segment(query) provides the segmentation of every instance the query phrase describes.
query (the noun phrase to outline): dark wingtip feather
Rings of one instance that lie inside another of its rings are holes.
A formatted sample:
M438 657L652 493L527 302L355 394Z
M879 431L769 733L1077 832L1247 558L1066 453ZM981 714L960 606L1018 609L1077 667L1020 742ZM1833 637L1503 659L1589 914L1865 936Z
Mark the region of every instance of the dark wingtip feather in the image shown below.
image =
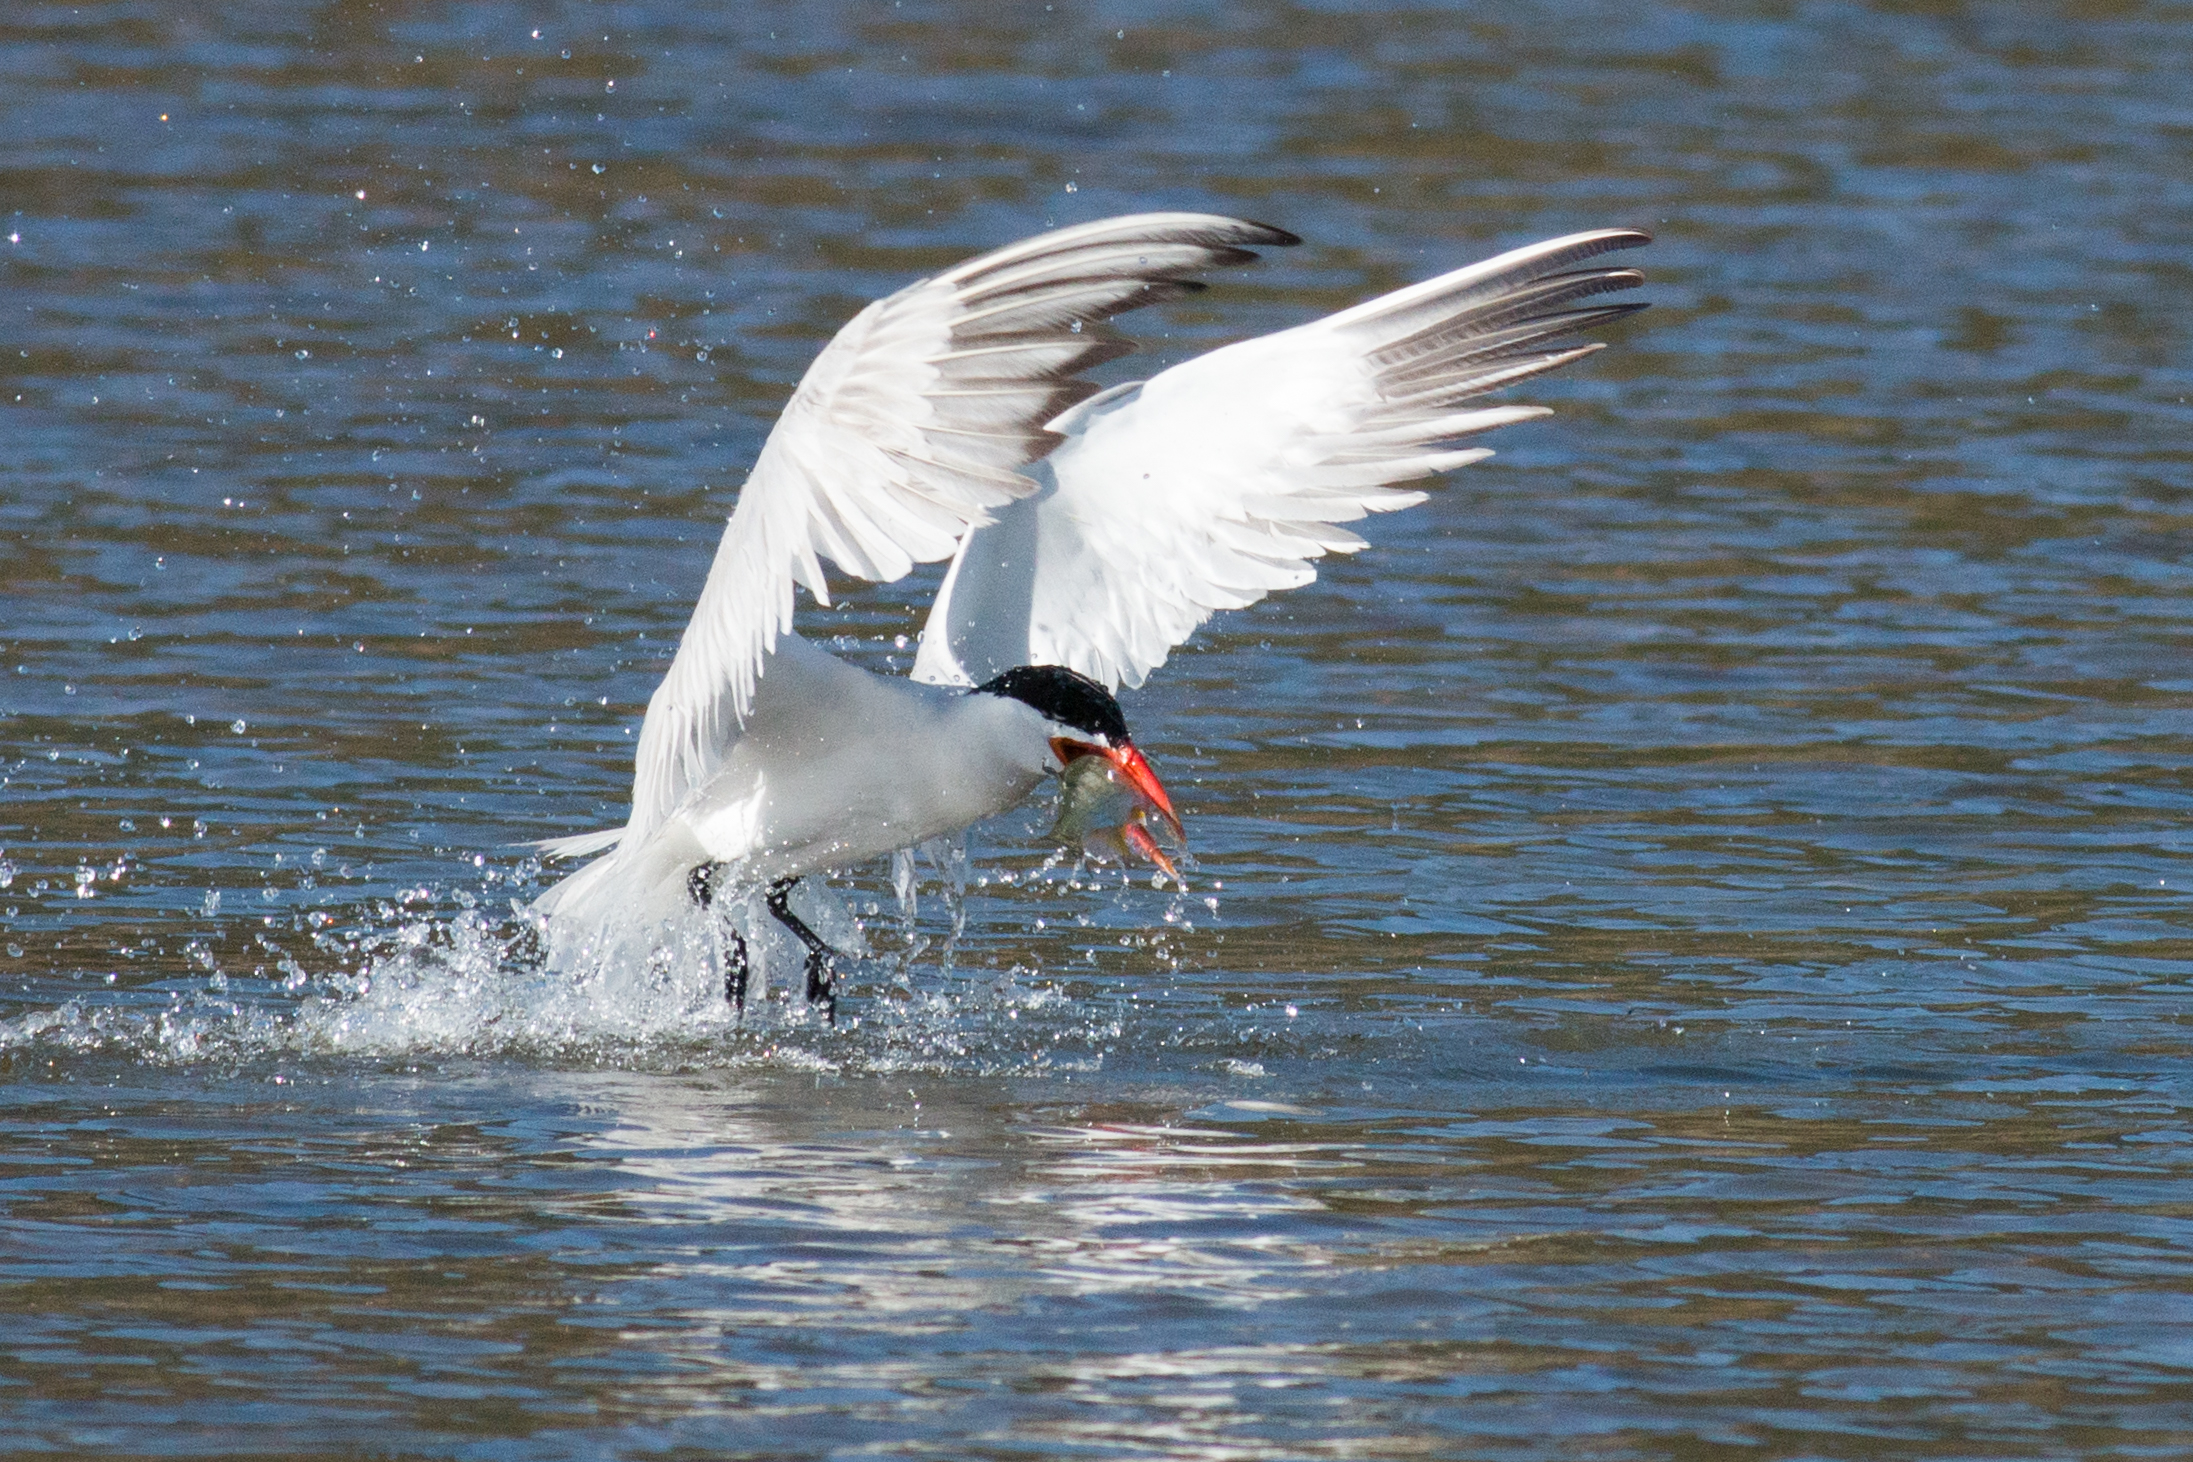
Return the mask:
M1096 338L1058 379L1066 379L1133 353L1136 347L1132 341L1116 333L1107 331Z
M1291 247L1299 245L1303 242L1301 237L1288 230L1255 220L1240 220L1248 232L1239 238L1242 243L1273 247Z
M1640 228L1626 227L1612 231L1602 239L1597 241L1590 253L1595 255L1600 253L1645 246L1654 242L1654 236L1649 232Z
M1205 260L1191 267L1198 269L1236 266L1255 261L1260 257L1248 248L1228 245L1206 245L1207 255Z

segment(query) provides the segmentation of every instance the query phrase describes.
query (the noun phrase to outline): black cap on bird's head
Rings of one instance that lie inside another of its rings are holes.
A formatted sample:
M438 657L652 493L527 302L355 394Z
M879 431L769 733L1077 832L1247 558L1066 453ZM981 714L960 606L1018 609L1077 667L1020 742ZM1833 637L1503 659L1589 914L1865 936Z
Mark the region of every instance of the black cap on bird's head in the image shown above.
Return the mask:
M977 691L1021 701L1056 723L1112 746L1130 741L1126 720L1115 698L1098 681L1063 666L1017 666L976 687Z
M1062 735L1050 738L1050 747L1062 767L1087 754L1103 756L1162 816L1178 837L1185 834L1169 797L1140 752L1133 746L1124 715L1112 694L1099 682L1061 665L1017 666L975 687L976 691L1017 700L1031 707L1055 725L1078 733L1088 741Z

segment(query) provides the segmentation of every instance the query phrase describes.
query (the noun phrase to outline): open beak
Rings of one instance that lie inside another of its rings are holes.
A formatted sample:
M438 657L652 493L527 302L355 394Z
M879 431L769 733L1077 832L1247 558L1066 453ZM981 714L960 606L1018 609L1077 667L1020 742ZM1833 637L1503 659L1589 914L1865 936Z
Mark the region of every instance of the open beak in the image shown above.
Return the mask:
M1121 831L1124 842L1155 866L1178 887L1185 891L1186 885L1171 860L1140 822L1127 824Z
M1106 755L1127 779L1130 785L1153 804L1165 819L1176 839L1185 843L1185 831L1168 795L1139 751L1129 743L1123 743L1118 747L1108 750ZM1161 859L1155 859L1170 872L1170 866Z
M1114 747L1104 747L1060 737L1052 740L1053 749L1063 765L1082 755L1100 755L1110 762L1133 789L1158 810L1178 842L1185 844L1185 831L1168 795L1143 756L1129 741ZM1171 873L1170 865L1162 857L1152 859Z

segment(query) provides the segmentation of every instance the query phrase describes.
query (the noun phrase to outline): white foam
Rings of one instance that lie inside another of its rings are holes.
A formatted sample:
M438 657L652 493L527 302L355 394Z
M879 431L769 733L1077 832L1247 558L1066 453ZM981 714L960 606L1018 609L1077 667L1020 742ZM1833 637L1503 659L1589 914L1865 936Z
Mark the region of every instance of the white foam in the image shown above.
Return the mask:
M477 906L446 913L407 912L383 903L376 923L346 941L322 940L330 967L314 970L285 955L277 967L285 977L248 996L202 942L191 951L203 977L149 1009L142 989L110 1000L76 1000L0 1022L0 1051L112 1056L162 1066L306 1059L366 1060L504 1057L554 1065L628 1066L765 1064L783 1069L886 1072L1050 1070L1098 1062L1120 1027L1102 1013L1078 1008L1023 969L950 971L910 966L927 941L875 960L844 963L841 973L857 994L837 1029L804 1003L799 946L768 922L747 925L757 980L742 1018L725 997L723 943L702 919L633 955L629 945L546 961L535 923L516 912L496 918ZM847 914L843 942L862 949L863 930Z

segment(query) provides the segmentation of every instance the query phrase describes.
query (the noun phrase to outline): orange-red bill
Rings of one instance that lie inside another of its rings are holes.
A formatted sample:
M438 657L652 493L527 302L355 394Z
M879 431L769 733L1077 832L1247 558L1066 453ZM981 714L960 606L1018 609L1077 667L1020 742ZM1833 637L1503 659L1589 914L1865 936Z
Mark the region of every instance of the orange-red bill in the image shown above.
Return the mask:
M1142 825L1138 822L1127 824L1121 831L1128 845L1151 862L1176 884L1185 888L1184 882L1168 857Z
M1123 742L1117 747L1103 749L1103 753L1120 771L1134 789L1151 803L1162 814L1176 839L1185 842L1184 828L1166 792L1141 754L1132 744ZM1158 860L1168 873L1172 872L1170 865Z

